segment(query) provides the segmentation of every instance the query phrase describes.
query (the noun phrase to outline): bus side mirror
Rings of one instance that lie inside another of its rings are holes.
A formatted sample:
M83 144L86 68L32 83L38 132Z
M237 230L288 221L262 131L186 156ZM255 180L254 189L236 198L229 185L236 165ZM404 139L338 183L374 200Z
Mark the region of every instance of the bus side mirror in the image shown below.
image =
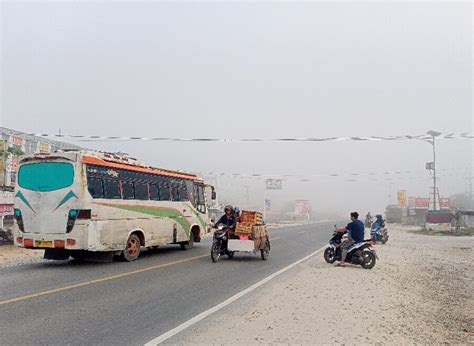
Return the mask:
M215 191L216 190L212 190L211 197L212 200L216 200L217 199L217 195Z

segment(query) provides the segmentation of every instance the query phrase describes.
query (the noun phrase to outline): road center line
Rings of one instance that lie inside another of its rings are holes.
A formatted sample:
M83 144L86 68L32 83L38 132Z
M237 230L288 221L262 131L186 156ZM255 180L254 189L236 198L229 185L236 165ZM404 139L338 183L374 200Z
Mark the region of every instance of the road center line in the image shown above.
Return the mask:
M0 306L13 303L27 300L40 297L73 289L100 283L117 279L128 276L137 274L170 266L183 263L188 262L201 258L210 256L208 254L202 255L168 263L157 265L136 270L122 273L110 276L92 280L83 282L76 284L60 287L53 289L46 290L31 294L0 301Z
M294 267L314 256L326 248L326 245L299 260L276 272L247 288L243 290L219 304L199 314L180 325L159 336L145 344L145 346L151 346L160 344L206 318L212 314L222 309L227 306L271 280Z

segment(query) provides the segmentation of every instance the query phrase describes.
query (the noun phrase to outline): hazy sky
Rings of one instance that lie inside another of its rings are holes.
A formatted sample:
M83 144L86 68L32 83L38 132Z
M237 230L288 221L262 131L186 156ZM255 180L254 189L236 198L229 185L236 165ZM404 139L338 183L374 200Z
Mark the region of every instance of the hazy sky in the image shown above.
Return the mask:
M159 137L315 137L420 134L432 129L444 132L472 132L473 119L472 106L472 15L472 3L398 3L376 2L353 3L166 3L2 2L1 122L3 126L29 132L80 134ZM431 145L419 141L400 142L260 143L211 143L81 142L83 146L127 152L152 164L181 170L279 174L314 174L409 170L419 172L393 181L373 182L365 178L355 182L340 178L314 178L309 182L287 181L283 192L271 194L274 199L310 198L315 208L322 210L339 209L382 210L388 202L388 195L392 190L392 203L397 189L407 189L410 196L427 196L430 185L424 166L431 158ZM473 175L473 140L439 140L440 195L468 191L468 177ZM251 199L258 202L263 199L261 185L240 179L221 179L222 194L244 196L242 185L252 185Z

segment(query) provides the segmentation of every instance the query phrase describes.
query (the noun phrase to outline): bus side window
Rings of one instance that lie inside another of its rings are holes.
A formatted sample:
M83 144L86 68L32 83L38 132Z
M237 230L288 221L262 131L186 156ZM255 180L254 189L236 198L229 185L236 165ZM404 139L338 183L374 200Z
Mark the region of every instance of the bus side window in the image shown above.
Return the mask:
M206 212L205 199L204 190L204 186L200 185L197 185L197 210L202 213L204 213Z
M87 179L87 183L89 192L93 198L103 198L104 196L103 182L102 179L88 177Z
M157 184L150 184L150 199L153 200L160 200L160 190Z
M104 187L104 194L105 198L112 199L121 199L120 183L119 180L114 180L106 179L103 181Z
M142 200L147 200L149 199L148 192L148 188L147 184L141 183L134 183L135 195L135 199Z
M123 199L133 199L135 198L134 194L134 190L133 183L131 182L122 181L122 193Z
M182 184L180 184L178 188L179 200L183 201L187 201L190 200L189 195L188 197L187 188L183 181Z
M160 186L160 200L163 201L170 201L171 199L171 195L170 188L168 184L164 184Z

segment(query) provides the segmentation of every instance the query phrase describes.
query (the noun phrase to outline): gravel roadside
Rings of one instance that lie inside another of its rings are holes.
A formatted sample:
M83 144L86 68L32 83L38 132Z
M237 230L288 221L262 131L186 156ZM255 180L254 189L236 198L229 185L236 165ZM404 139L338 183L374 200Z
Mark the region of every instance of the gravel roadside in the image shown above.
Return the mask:
M472 269L474 241L473 237L428 236L411 233L410 228L390 225L390 239L388 244L375 246L380 259L375 268L369 271L356 266L337 268L326 263L320 254L301 264L262 287L258 292L254 292L169 341L173 343L221 344L228 343L255 344L289 343L293 344L374 343L394 344L413 343L447 343L466 344L474 342L474 273Z

